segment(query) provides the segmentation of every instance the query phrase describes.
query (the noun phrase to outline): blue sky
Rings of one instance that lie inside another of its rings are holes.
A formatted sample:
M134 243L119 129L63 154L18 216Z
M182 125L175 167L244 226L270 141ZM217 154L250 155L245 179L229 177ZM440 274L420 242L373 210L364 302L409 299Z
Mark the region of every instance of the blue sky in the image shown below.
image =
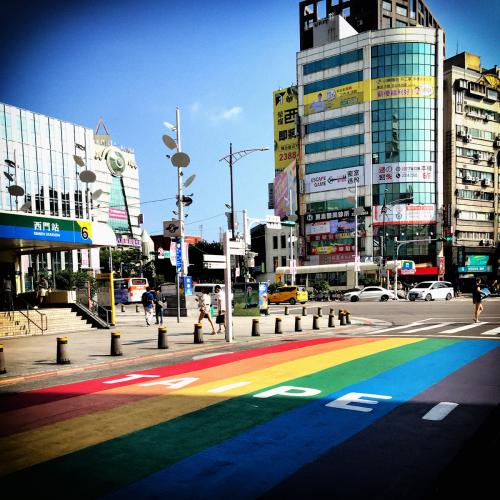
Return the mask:
M259 218L267 215L267 185L274 177L272 91L296 81L295 58L299 43L298 22L298 0L217 0L209 1L179 0L88 0L84 2L49 0L34 2L17 0L14 7L1 6L0 60L4 72L0 84L0 101L92 128L103 118L116 144L134 147L140 169L141 197L143 202L175 196L177 189L177 171L165 156L168 152L160 137L168 132L162 121L174 123L176 106L181 109L182 148L192 159L185 176L196 174L196 179L185 192L193 195L194 202L187 210L186 233L199 235L202 226L203 236L210 241L218 239L219 227L226 228L225 205L230 200L229 167L220 158L228 154L230 141L234 151L265 146L272 148L267 152L256 152L238 161L234 167L235 209L247 208L251 217ZM431 11L447 31L447 57L464 50L481 55L484 68L500 63L498 21L500 17L500 2L481 0L471 1L428 0ZM160 234L163 220L173 219L174 200L143 204L146 229L152 234ZM471 12L469 5L474 5L476 12Z

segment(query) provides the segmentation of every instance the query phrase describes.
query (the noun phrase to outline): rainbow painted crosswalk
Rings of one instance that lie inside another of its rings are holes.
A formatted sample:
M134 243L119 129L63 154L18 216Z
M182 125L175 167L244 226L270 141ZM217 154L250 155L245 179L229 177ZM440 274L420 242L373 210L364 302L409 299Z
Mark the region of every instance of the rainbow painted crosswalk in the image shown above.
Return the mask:
M0 474L5 491L12 488L21 495L35 484L55 485L50 491L52 497L179 498L256 498L263 495L290 496L317 469L317 484L321 483L322 460L393 417L403 408L424 413L439 402L436 394L457 389L451 381L475 363L494 363L500 359L500 344L492 340L470 340L372 337L323 339L297 341L160 368L7 396L0 399ZM331 481L340 467L332 467L328 477ZM418 425L438 425L418 418ZM485 380L491 386L498 385L498 380ZM439 391L430 397L425 391ZM491 370L484 377L493 377Z

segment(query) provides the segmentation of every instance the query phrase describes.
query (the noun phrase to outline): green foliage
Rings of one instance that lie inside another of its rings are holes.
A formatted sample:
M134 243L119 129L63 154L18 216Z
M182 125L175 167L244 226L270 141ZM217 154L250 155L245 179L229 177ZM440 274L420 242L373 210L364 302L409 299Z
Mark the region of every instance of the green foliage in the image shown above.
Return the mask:
M315 288L320 292L324 292L329 290L329 282L325 280L314 283L316 284L315 285Z
M87 282L91 283L90 284L91 296L95 295L97 287L95 278L83 271L74 272L69 269L65 269L60 271L55 274L55 278L56 288L60 290L71 290L85 288L87 287Z
M279 284L275 283L270 283L268 287L268 293L270 294L275 294L279 286Z

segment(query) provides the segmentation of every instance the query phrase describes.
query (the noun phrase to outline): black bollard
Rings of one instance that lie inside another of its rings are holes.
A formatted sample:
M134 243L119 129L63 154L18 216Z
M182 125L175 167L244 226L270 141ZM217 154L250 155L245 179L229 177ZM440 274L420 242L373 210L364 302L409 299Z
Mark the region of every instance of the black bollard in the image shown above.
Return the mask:
M350 312L347 310L345 310L346 322L347 324L351 324L350 317Z
M295 319L295 332L302 332L301 323L301 318L300 316L296 316Z
M58 337L57 340L57 364L70 364L71 362L69 358L67 347L68 341L68 337Z
M318 307L317 317L318 315L318 317L322 317L322 308L320 307Z
M313 330L318 330L320 329L319 324L319 317L318 315L314 315L313 318L313 324L312 326Z
M252 322L252 330L251 335L254 336L260 336L260 332L259 319L255 318L254 318Z
M123 354L121 346L121 338L120 340L121 335L120 332L112 332L111 335L111 344L110 355L113 356L122 356Z
M285 306L284 313L284 315L289 315L289 307L287 306Z
M328 321L328 328L335 327L335 316L333 314L329 314Z
M330 308L329 314L332 315L334 315L334 308Z
M4 374L7 373L5 362L4 353L4 345L2 344L0 344L0 374Z
M277 317L275 321L275 334L282 334L282 320L281 318Z
M158 349L167 349L169 348L168 344L167 333L167 328L165 327L159 327L158 330Z
M345 326L346 324L346 319L345 312L344 310L340 310L338 315L339 317L340 322L340 326Z
M125 312L125 308L123 302L121 305L121 312Z
M202 329L202 324L200 323L198 323L194 325L194 342L195 344L199 344L204 343L204 341Z
M141 312L139 310L139 305L136 305L136 313L137 313Z
M303 306L302 309L302 316L307 316L307 310L306 306Z

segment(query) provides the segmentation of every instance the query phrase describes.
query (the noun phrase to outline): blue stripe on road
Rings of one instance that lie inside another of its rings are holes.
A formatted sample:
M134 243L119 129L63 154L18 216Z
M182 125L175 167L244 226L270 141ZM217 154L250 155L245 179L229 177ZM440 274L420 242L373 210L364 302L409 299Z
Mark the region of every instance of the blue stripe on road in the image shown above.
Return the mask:
M213 447L207 449L114 493L112 498L154 497L177 498L220 498L224 496L242 498L254 498L263 494L303 466L315 460L322 454L346 440L451 373L499 346L495 341L470 341L461 342L419 358L360 383L352 385L318 400L289 412ZM364 412L325 407L325 404L351 392L392 396L389 400L378 399L379 403L374 405L363 405L373 411ZM259 399L259 404L265 404L265 399Z

